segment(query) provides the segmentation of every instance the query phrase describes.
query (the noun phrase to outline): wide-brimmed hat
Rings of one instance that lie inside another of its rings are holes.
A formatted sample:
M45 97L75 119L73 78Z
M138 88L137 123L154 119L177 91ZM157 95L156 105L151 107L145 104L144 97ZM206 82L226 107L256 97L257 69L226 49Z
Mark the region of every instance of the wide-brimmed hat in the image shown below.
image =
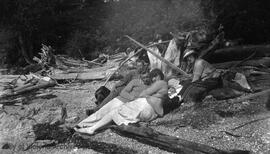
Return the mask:
M185 58L193 54L197 54L197 52L195 50L191 49L187 49L184 54L183 58Z

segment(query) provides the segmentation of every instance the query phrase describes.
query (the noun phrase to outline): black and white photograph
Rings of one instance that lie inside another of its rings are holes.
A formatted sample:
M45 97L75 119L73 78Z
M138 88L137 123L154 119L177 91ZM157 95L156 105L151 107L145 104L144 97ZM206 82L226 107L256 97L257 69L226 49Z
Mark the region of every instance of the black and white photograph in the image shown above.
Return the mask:
M265 0L0 0L0 154L270 154L270 0Z

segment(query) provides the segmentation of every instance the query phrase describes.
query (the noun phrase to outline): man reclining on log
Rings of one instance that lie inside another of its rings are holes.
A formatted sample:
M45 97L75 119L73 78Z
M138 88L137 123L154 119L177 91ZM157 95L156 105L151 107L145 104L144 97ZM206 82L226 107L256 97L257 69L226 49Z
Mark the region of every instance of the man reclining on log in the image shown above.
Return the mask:
M149 84L148 78L146 77L148 72L149 71L148 66L145 62L141 60L137 60L134 67L137 69L127 72L123 72L123 77L120 81L116 83L110 92L109 92L109 95L103 94L104 93L108 93L108 92L106 92L107 87L101 87L96 91L95 96L97 100L96 105L97 103L97 107L93 109L88 110L87 108L86 113L88 116L92 113L96 112L109 102L111 101L118 96L119 98L117 99L124 100L120 98L123 97L125 98L125 96L121 95L121 91L123 91L123 93L131 93L130 89L134 88L132 87L137 85L129 85L128 89L124 89L131 81L135 79L139 79L144 78L142 79L145 85ZM134 83L138 84L143 82L140 81L139 83L137 80L132 83L134 84ZM128 101L132 101L134 99L130 99L129 97ZM128 92L126 91L129 90ZM125 102L128 100L124 101Z
M189 105L195 104L200 105L197 103L201 102L210 91L218 97L223 97L221 93L220 94L216 94L212 90L220 88L222 88L221 92L226 93L226 91L234 91L232 92L231 93L231 97L236 96L237 96L235 91L244 92L252 92L252 89L248 89L242 86L233 80L234 77L235 79L236 72L232 72L231 70L223 72L219 72L209 63L203 59L199 58L198 57L198 53L194 50L196 49L187 49L184 55L184 59L186 59L188 64L192 66L193 73L192 76L192 80L187 82L183 84L183 88L181 90L179 94L184 102L193 102Z
M192 102L191 105L197 104L197 103L201 102L208 92L212 90L222 86L222 82L220 77L220 73L216 71L216 69L210 64L206 61L200 58L198 58L198 53L193 49L187 49L184 55L184 59L186 59L188 64L193 66L193 72L191 81L184 83L183 87L181 90L179 94L181 95L182 99L184 102L188 102L188 101Z
M109 111L111 112L102 113L102 108L94 114L90 116L78 124L75 128L76 131L80 133L93 134L100 128L112 122L114 122L118 125L124 124L127 125L130 123L136 123L140 121L144 121L146 122L151 121L155 119L160 116L163 116L163 103L167 100L168 96L168 85L166 81L164 81L164 75L160 69L154 69L149 73L152 83L150 87L142 91L138 98L134 101L128 102ZM95 116L99 113L99 117Z

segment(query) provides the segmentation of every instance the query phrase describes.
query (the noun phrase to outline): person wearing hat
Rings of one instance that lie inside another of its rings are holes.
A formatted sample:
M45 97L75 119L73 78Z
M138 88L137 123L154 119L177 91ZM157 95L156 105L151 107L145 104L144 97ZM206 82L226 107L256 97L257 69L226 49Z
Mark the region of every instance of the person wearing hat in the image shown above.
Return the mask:
M193 73L192 82L199 80L203 81L209 78L215 78L219 76L219 74L213 66L209 63L203 59L199 58L198 57L198 53L193 49L189 49L191 50L187 50L184 55L184 60L185 58L188 64L193 66Z
M190 101L194 103L196 103L201 102L208 92L212 90L221 86L222 84L220 77L220 73L216 71L216 69L209 63L203 59L199 58L198 57L198 53L194 50L196 49L187 49L185 53L184 54L184 60L186 60L188 65L190 65L192 68L191 81L184 84L182 89L180 92L181 98L182 96L183 101Z

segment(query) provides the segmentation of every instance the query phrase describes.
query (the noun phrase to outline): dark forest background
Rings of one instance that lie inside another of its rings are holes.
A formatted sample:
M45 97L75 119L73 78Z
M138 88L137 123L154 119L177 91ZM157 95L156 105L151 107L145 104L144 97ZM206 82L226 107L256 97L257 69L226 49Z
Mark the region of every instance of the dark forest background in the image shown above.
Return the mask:
M51 45L55 50L55 54L67 54L72 57L79 58L86 57L86 59L92 59L97 57L101 52L108 53L123 51L133 45L122 35L129 35L146 44L154 39L157 34L161 34L164 39L169 39L169 32L188 31L196 29L204 29L210 33L216 30L221 23L224 27L225 35L225 39L241 39L243 44L264 44L269 43L270 37L270 0L163 0L60 0L0 0L0 65L18 65L22 66L32 62L32 57L40 52L41 44Z

